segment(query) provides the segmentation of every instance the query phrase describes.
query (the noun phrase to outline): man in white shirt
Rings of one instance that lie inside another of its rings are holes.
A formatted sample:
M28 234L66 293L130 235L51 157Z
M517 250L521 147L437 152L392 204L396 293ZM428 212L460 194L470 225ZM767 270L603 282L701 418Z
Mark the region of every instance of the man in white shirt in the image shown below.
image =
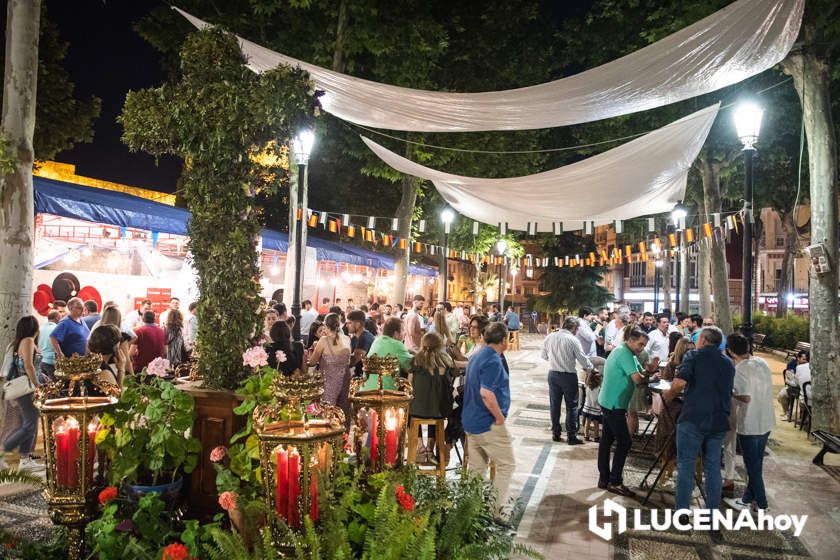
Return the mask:
M660 315L655 329L648 333L649 337L648 343L645 349L651 359L655 358L659 358L660 364L666 364L669 354L669 329L670 323L668 317L664 315Z
M191 352L194 349L198 326L197 313L198 302L193 302L189 304L188 309L189 313L186 321L186 325L184 341L186 349Z
M583 351L589 358L597 356L597 348L596 344L597 336L590 326L593 318L593 313L591 309L587 307L583 307L579 309L578 320L578 329L576 335L581 344Z
M800 402L805 402L806 392L807 390L807 397L810 402L811 395L811 384L806 388L803 384L811 382L811 371L809 361L801 364L797 365L795 372L795 378L796 382L800 388L800 392L799 396Z
M317 311L313 306L311 301L307 299L302 304L304 309L301 312L301 316L300 331L305 343L308 344L308 336L311 325L316 320L318 315Z
M418 352L420 345L420 340L422 336L423 323L420 314L423 308L426 299L422 295L418 294L414 296L413 305L411 309L405 317L404 326L404 343L410 352Z
M169 312L172 310L180 310L180 299L177 297L172 297L170 301L169 308L161 313L159 319L159 323L161 327L165 326L168 318Z
M133 332L135 328L139 327L143 325L143 314L147 311L152 311L152 301L146 298L137 309L127 314L123 320L122 330L128 332Z
M725 500L732 507L739 510L751 507L753 503L760 509L767 509L768 505L763 478L763 463L764 453L770 433L776 426L773 401L772 373L765 360L749 355L749 342L742 334L736 333L728 336L726 351L735 364L734 397L737 404L736 413L737 435L748 477L747 485L742 498Z
M561 430L560 420L561 404L565 400L566 416L567 443L572 446L584 443L577 438L578 420L577 412L579 396L578 376L576 370L576 361L587 371L592 369L593 365L583 350L576 334L578 330L578 317L567 317L561 329L547 336L544 342L541 357L549 362L548 383L549 387L550 413L553 436L553 441L561 442Z

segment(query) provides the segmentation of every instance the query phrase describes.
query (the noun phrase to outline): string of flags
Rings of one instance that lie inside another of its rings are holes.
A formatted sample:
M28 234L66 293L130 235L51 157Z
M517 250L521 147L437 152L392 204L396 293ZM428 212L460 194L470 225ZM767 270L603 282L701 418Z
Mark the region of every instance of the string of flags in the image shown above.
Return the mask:
M553 257L539 257L529 254L519 258L473 253L401 237L393 233L399 231L400 222L399 218L387 218L372 216L359 216L307 209L307 223L310 228L320 228L331 233L359 239L370 244L390 248L409 249L412 253L433 256L440 256L489 265L511 265L517 268L528 267L568 267L611 266L624 263L643 262L658 258L666 251L675 256L680 250L693 254L701 243L720 243L727 239L730 231L738 232L743 222L742 212L711 214L712 221L700 224L697 228L687 227L684 217L677 226L677 230L662 236L657 234L655 218L648 218L646 239L632 242L622 241L586 254L577 254ZM564 222L553 222L547 232L543 224L527 223L527 235L533 237L539 234L550 233L558 236L564 232ZM585 235L594 234L595 226L593 220L575 224L575 229L583 231ZM624 232L622 220L616 220L612 225L618 239ZM499 235L507 235L508 223L498 223ZM417 221L417 231L425 233L426 221L422 219ZM471 234L478 236L480 222L473 221ZM302 212L299 208L296 216L301 220Z

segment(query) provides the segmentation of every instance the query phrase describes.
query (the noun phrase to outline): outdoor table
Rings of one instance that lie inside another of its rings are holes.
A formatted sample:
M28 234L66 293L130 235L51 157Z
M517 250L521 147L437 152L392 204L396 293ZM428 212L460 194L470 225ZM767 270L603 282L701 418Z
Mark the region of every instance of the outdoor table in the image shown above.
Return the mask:
M641 489L648 488L642 505L646 505L662 476L668 463L673 457L671 450L671 441L676 438L676 419L671 414L669 404L664 398L663 393L671 388L671 383L666 380L659 380L648 384L649 389L653 392L658 394L662 397L663 404L661 413L666 415L669 420L672 427L670 431L666 436L665 442L662 449L658 452L645 476L640 484ZM706 499L702 484L702 479L698 480L695 471L695 477L697 485L704 500ZM660 462L659 470L649 487L647 481L649 477ZM681 397L677 397L674 401L681 402ZM660 422L657 422L657 430L659 427Z

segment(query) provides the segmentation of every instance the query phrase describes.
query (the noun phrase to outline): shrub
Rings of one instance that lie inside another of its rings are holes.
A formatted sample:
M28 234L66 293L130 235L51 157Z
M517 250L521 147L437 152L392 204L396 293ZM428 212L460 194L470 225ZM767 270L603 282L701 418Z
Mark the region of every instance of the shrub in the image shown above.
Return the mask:
M793 349L797 342L810 342L809 322L808 318L790 313L781 319L762 313L756 313L753 318L754 332L766 335L765 346L783 349ZM735 317L735 324L740 324L740 317Z

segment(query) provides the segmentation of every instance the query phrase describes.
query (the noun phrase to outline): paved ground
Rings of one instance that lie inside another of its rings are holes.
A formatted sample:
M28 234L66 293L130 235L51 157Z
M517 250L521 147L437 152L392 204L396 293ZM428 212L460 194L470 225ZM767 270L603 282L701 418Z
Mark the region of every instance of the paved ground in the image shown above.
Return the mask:
M723 532L717 535L643 532L628 532L608 542L588 531L588 509L609 497L629 507L640 507L640 502L619 497L597 489L597 444L591 443L574 447L551 441L546 375L547 367L538 355L543 336L525 335L522 350L509 355L513 401L509 417L518 460L512 495L518 495L525 508L518 526L518 539L543 553L547 559L571 557L580 560L596 559L715 558L837 558L840 545L840 490L837 474L840 467L824 469L810 464L819 447L791 424L781 421L771 440L770 453L765 462L765 473L771 509L775 513L809 514L804 533L797 539L789 532ZM650 457L632 453L625 473L628 485L639 484L651 461ZM673 484L653 494L651 506L673 507ZM781 371L784 363L767 354L767 359L774 371ZM738 457L739 485L745 480L743 465ZM838 456L828 456L826 464L839 465ZM782 384L780 374L775 381Z
M525 509L514 519L520 541L533 547L549 559L572 558L576 560L615 559L651 560L662 558L673 560L686 558L742 560L764 558L794 559L805 558L832 559L840 556L840 457L830 455L826 457L827 469L816 467L809 462L819 448L791 424L782 421L772 436L769 455L764 465L771 508L774 513L808 514L809 518L802 536L798 539L788 532L724 532L718 535L677 533L627 532L608 542L588 531L588 509L609 497L629 507L639 507L638 502L597 490L596 443L573 447L551 441L546 375L547 365L538 357L543 336L523 334L522 351L509 353L513 401L509 416L509 427L515 439L517 466L511 495L518 496ZM43 501L37 491L17 485L0 486L0 528L15 527L36 538L50 531ZM628 485L639 484L651 461L650 457L635 453L630 456L625 474ZM673 485L667 485L652 495L651 507L673 506ZM774 371L781 372L784 364L773 356L765 355ZM746 479L739 457L738 471L739 483ZM781 385L781 377L777 375L776 384Z

